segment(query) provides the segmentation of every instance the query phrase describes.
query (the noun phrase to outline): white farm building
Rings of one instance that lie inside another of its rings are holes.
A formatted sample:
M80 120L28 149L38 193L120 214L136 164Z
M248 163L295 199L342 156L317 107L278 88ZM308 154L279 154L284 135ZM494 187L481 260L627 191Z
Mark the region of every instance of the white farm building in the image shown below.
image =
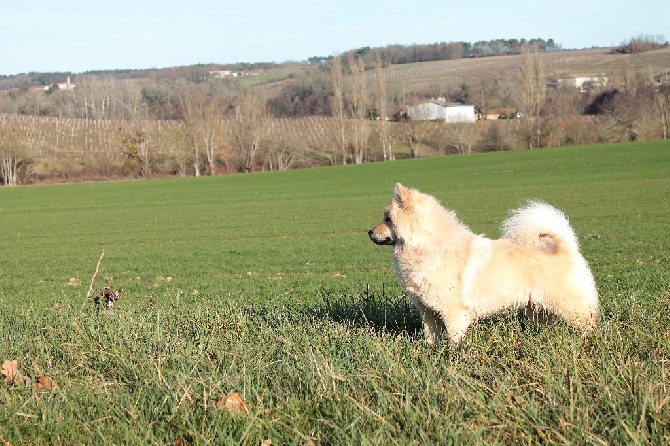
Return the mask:
M475 106L471 105L456 103L448 103L440 101L431 100L416 105L407 109L407 113L410 118L414 120L442 120L448 123L475 122L476 118L475 110Z
M583 90L595 87L601 87L606 86L609 82L609 78L603 74L579 74L575 75L569 75L563 76L557 79L557 83L558 87L571 87Z

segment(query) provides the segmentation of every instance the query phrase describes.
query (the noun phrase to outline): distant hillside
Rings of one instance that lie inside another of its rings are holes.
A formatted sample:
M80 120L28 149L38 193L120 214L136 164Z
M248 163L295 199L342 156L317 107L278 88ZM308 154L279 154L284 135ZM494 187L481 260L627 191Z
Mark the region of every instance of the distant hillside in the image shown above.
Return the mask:
M421 90L432 84L441 83L451 83L472 82L483 78L513 76L518 69L522 56L517 55L480 58L469 58L398 65L392 65L384 70L388 81L408 90ZM655 75L670 69L670 46L657 50L633 54L622 54L613 52L611 48L601 48L547 52L538 54L546 66L546 76L550 79L577 73L603 73L608 74L627 69L637 73L647 72ZM370 77L375 74L370 71Z
M368 66L372 66L378 53L385 66L432 61L519 54L523 45L527 44L541 52L556 51L562 49L551 39L532 38L528 39L514 39L496 39L471 43L463 41L426 44L400 45L396 44L373 48L365 47L348 50L363 59ZM249 72L258 70L285 69L296 65L296 61L281 63L260 62L252 63L217 64L199 64L187 67L177 67L154 69L131 69L97 70L80 73L64 72L42 73L27 73L10 76L0 76L0 90L16 89L27 86L46 86L65 81L68 76L72 78L79 76L90 78L95 77L107 80L124 80L166 76L181 77L197 82L205 79L211 71ZM333 56L314 56L301 64L308 66L318 66L330 60Z

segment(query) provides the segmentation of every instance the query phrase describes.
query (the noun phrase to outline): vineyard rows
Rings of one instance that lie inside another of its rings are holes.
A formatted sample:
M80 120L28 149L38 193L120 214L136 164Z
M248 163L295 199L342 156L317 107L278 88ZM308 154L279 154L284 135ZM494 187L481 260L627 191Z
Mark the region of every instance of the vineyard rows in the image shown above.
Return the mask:
M141 130L150 156L157 158L172 158L192 155L192 147L185 133L186 129L181 121L161 121L157 120L135 121L71 119L0 114L0 127L16 129L23 152L37 165L50 166L69 165L92 166L104 164L119 165L125 161L124 149L121 141L123 132ZM261 142L261 156L269 156L272 150L288 151L296 154L303 159L313 157L326 162L335 162L335 158L340 156L339 123L334 117L306 117L302 118L281 118L271 119L266 122L264 135ZM368 121L367 143L368 159L375 159L381 157L381 144L378 140L381 122L377 121ZM455 127L433 122L413 123L420 128L420 134L447 139ZM389 123L389 142L394 147L404 146L408 129L398 123ZM232 143L231 128L224 119L220 124L219 153L225 158L231 158L226 153ZM348 132L353 128L353 123L349 121L345 124Z
M170 143L166 139L171 133L170 131L181 127L180 123L172 121L142 121L138 123L110 120L92 120L0 114L0 126L13 128L17 130L28 155L35 160L53 163L64 160L81 164L103 161L120 164L123 160L123 152L120 147L118 133L123 126L141 125L146 134L149 145L158 153L168 153Z
M160 158L190 155L193 151L189 139L185 137L185 127L181 121L165 121L153 120L141 121L95 120L44 117L10 114L0 114L0 128L11 128L16 131L22 150L33 163L46 169L64 165L94 166L103 164L120 165L125 161L124 149L121 140L122 132L139 129L143 133L150 156ZM322 154L337 152L339 157L339 125L337 119L326 117L306 117L302 118L280 118L267 120L261 149L279 146L303 157L315 155L322 161L331 157ZM223 156L232 142L228 124L224 119L220 124L219 150ZM374 140L379 122L370 121L370 151L376 150ZM391 134L391 144L402 144L403 136L397 132Z

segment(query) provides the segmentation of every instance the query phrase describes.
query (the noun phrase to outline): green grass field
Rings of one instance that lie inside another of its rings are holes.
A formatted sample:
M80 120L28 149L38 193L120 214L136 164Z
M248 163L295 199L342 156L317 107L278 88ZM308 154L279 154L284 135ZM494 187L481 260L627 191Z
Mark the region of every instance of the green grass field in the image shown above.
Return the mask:
M0 444L258 444L269 439L274 444L507 444L512 443L669 444L670 438L670 142L654 142L497 153L221 177L0 188L0 362L16 359L19 371L33 380L25 386L0 380ZM601 293L600 328L585 339L562 323L537 328L527 324L516 310L501 314L474 325L461 347L428 348L423 341L420 321L406 301L394 275L389 248L371 244L365 232L380 220L397 181L437 196L476 232L495 237L508 210L531 198L546 200L569 215ZM103 249L93 295L99 294L106 284L125 289L112 312L85 297ZM215 403L236 390L246 402L247 410L229 412ZM40 376L50 376L59 389L37 388Z

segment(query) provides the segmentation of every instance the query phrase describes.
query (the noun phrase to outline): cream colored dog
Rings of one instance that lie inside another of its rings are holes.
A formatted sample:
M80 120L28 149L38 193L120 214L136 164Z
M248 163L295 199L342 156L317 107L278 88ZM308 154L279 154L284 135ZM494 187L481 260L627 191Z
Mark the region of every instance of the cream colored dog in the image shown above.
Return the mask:
M433 197L405 187L397 183L392 201L385 209L383 221L368 232L370 239L379 245L391 245L397 275L412 302L422 315L426 339L429 344L437 344L445 328L452 343L458 344L473 321L507 308L526 307L526 313L535 320L550 313L563 319L576 328L591 329L596 327L599 302L595 283L587 263L580 253L577 239L564 213L543 202L530 201L526 206L512 212L511 217L502 224L502 238L493 240L475 234L459 221L453 212L446 209Z

